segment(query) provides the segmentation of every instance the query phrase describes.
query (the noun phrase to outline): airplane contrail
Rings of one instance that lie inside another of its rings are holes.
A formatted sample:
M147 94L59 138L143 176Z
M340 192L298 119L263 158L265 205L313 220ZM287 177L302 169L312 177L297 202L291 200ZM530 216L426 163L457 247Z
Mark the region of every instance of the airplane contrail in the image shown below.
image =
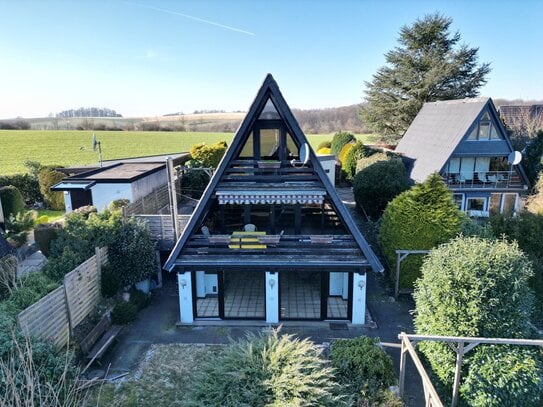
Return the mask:
M141 7L168 14L180 16L189 19L204 23L229 30L252 36L255 36L255 34L251 32L211 21L194 16L174 11L160 8L144 4L134 3L125 1L124 3Z

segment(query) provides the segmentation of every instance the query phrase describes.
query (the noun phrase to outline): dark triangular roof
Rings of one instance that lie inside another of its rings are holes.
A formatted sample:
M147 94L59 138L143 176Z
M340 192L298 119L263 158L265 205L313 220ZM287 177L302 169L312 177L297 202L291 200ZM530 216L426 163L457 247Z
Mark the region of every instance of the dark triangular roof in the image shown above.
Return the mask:
M239 152L268 100L271 100L277 111L293 138L300 146L308 142L304 134L281 93L277 84L271 74L268 74L265 79L254 100L246 116L240 125L230 145L218 166L211 180L203 194L190 220L165 264L164 268L170 271L177 265L176 260L187 242L205 216L209 207L209 203L223 175L231 162ZM348 211L342 202L312 149L309 149L310 157L309 161L312 163L314 170L347 230L352 236L372 269L379 272L383 271L383 267L355 224Z
M440 171L463 139L468 136L474 125L486 111L491 112L492 122L497 128L510 150L514 151L504 126L491 99L487 97L478 97L425 103L394 150L409 159L410 169L410 178L417 182L423 182L430 174ZM522 166L517 166L525 182L527 182Z

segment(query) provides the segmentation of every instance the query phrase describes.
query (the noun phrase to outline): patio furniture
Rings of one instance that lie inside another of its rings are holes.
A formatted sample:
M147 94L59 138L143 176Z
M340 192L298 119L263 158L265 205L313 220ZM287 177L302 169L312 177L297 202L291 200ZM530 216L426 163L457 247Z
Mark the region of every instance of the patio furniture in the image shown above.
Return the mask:
M253 224L246 224L244 227L244 231L247 232L255 232L256 230L256 226Z
M229 248L234 249L266 249L266 244L261 244L259 241L259 237L265 236L266 232L262 231L262 232L255 231L251 232L243 231L235 231L231 236Z

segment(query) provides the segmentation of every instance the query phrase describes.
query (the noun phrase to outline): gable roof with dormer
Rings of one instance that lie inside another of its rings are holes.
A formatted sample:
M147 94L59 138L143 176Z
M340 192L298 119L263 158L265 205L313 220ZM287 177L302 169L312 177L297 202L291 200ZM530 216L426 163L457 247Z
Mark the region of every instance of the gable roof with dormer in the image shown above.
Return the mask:
M184 267L182 254L189 241L196 233L207 215L213 198L216 194L219 185L223 185L228 169L233 161L238 157L256 122L265 110L265 106L271 101L276 112L285 125L288 132L298 147L306 144L307 140L281 93L277 84L272 75L268 74L258 92L246 116L240 125L230 145L224 155L200 200L191 218L165 264L164 268L171 271L178 267ZM356 247L361 253L360 259L351 265L359 264L362 268L370 266L374 271L382 271L383 267L355 224L330 181L313 150L309 147L309 161L318 182L325 191ZM302 252L297 256L284 256L273 265L286 265L290 263L290 267L303 266L304 260L309 265L320 266L317 262L312 261L311 256L304 256ZM241 261L257 257L263 262L270 258L264 254L260 256L249 256L237 259L239 266ZM209 256L201 255L201 264L209 264ZM236 258L228 260L236 262ZM326 253L321 255L324 259ZM342 265L338 262L338 267Z
M514 151L504 126L491 99L486 97L431 102L425 103L398 144L395 151L403 155L412 180L416 182L422 182L432 173L441 171L459 144L468 137L470 132L484 113L489 112L493 124L508 147L509 151ZM521 176L525 179L523 168L519 166Z

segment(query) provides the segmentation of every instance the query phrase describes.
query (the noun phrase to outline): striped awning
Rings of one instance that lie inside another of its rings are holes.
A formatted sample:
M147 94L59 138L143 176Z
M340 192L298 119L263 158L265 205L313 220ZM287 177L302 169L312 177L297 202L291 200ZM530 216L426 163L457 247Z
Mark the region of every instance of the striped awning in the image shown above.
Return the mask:
M246 190L241 191L229 190L216 191L216 195L220 205L231 204L318 204L323 204L326 193L324 189L315 189L313 190L290 190L270 191L254 190L256 191Z

